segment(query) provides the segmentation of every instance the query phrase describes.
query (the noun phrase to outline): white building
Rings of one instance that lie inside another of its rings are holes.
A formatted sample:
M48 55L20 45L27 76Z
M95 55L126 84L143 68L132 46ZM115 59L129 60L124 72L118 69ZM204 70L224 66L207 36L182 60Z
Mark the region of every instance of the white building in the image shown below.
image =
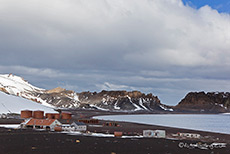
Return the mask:
M143 130L143 137L147 137L158 138L166 138L166 131L164 130Z
M75 128L75 131L86 131L87 129L87 128L86 124L85 124L81 122L74 122L70 125Z
M29 119L25 120L25 121L21 123L21 127L24 128L40 129L45 129L49 130L54 131L54 129L56 126L60 126L62 124L56 119Z
M188 138L194 138L199 139L201 137L200 134L188 133L178 133L178 136Z

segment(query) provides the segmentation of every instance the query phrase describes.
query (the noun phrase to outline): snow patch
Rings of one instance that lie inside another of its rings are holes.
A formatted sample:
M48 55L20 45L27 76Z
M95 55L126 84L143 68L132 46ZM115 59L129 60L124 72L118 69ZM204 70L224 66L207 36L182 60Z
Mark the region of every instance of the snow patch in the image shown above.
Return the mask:
M23 79L21 77L15 76L11 74L7 75L0 75L0 88L3 88L7 90L10 94L15 95L20 95L22 93L30 91L43 92L44 90L45 89L41 89L33 86Z
M148 110L143 104L142 98L140 98L139 101L140 106L146 110Z
M21 109L22 110L27 110L25 109L32 110L42 110L46 112L53 113L57 113L54 109L40 104L23 98L11 95L6 94L2 92L0 92L0 114L5 113L16 113L20 114Z
M109 109L105 109L97 106L93 104L88 105L91 107L97 108L96 109L105 111L109 111Z
M20 124L3 124L5 125L1 124L0 123L0 127L8 128L12 128L15 129L20 128Z
M131 99L127 94L127 97L132 105L137 109L134 109L134 111L143 110L143 109L134 103L133 103Z
M160 105L159 105L163 110L173 112L171 111L175 111L171 108L165 108L164 106Z
M121 109L118 105L117 107L118 103L118 99L114 105L114 109L116 110L120 110Z
M45 106L52 108L56 108L54 106L46 102L46 100L41 99L41 98L26 94L24 95L23 93L22 97L32 100L36 100L36 102L40 103Z
M72 132L64 132L62 133L67 133L69 135L81 135L85 136L100 137L115 137L114 134L110 134L98 133L83 133L75 131L70 131ZM120 138L143 138L143 136L123 136Z

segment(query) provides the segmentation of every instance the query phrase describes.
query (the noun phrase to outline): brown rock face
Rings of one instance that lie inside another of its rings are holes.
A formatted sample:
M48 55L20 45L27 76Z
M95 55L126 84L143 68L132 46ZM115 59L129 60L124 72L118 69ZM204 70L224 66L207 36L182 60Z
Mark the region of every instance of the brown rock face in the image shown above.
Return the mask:
M177 109L200 110L221 112L225 112L229 110L230 106L230 93L218 92L207 92L209 93L201 92L191 92L187 94L184 99L183 98L176 107Z
M147 95L138 91L133 91L129 92L125 91L106 91L104 90L98 93L96 92L86 92L76 93L73 91L64 90L61 88L55 88L55 89L47 91L44 93L40 93L35 96L38 97L52 105L57 107L66 108L81 108L88 109L86 108L112 111L116 110L127 111L156 111L154 110L164 111L167 106L160 103L160 101L157 96L153 96L151 93Z
M106 91L104 90L98 93L94 92L83 92L78 94L79 98L80 103L81 101L81 106L85 106L86 104L90 105L91 104L97 105L98 107L110 110L134 110L139 108L141 110L149 110L149 111L157 109L162 110L159 106L160 105L161 105L160 101L157 96L153 96L152 94L147 94L147 95L138 91L133 91L129 92L125 91Z
M0 88L0 91L4 92L8 94L10 93L4 88Z

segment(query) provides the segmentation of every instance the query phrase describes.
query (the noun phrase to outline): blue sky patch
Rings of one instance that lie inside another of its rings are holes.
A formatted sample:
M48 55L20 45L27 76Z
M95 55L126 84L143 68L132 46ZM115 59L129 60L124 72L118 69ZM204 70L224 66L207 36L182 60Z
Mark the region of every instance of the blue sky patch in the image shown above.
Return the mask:
M186 4L194 8L200 9L199 8L204 6L207 5L208 5L214 9L218 10L218 12L221 12L230 13L230 0L181 0L185 3L183 4Z

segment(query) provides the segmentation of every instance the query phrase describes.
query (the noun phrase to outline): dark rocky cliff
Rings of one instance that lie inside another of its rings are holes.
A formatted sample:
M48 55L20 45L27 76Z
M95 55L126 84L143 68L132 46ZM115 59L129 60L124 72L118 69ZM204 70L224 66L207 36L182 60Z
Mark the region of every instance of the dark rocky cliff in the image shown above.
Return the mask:
M150 112L155 111L171 111L173 110L169 107L165 105L160 103L160 101L157 96L152 95L151 93L149 94L145 94L138 91L126 92L128 91L106 91L104 90L98 93L96 92L86 92L76 93L73 91L69 91L64 89L58 88L53 89L55 90L50 90L43 93L38 93L35 95L50 104L57 107L62 108L73 108L94 109L112 111L133 111L131 112L140 111L146 111Z
M230 94L229 92L223 93L225 92L207 92L209 93L201 92L191 92L187 94L184 99L183 98L175 108L178 109L185 110L198 111L217 112L228 112L230 108Z

